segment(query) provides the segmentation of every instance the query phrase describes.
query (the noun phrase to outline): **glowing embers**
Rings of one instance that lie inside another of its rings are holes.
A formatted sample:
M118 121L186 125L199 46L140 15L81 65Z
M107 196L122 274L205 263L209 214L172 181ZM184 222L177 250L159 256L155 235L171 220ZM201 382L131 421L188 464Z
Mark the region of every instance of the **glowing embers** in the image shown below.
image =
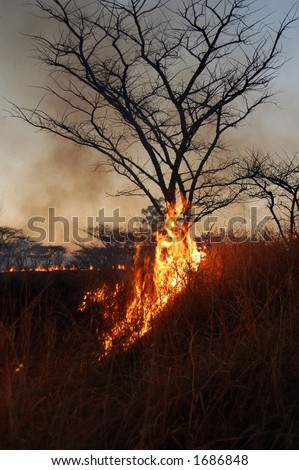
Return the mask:
M15 368L15 372L16 374L21 373L24 368L25 367L23 363L21 363Z
M188 225L178 222L179 215L184 211L184 203L173 206L168 206L164 230L157 233L156 243L153 252L149 247L137 246L131 278L127 286L117 283L114 288L108 288L106 284L94 291L87 292L79 308L81 312L86 310L88 306L99 303L101 307L102 327L98 332L100 343L103 348L99 356L103 357L110 354L112 350L123 350L127 349L146 333L150 330L153 320L161 311L168 301L184 289L187 282L189 273L197 271L204 253L198 250L196 243L190 237Z

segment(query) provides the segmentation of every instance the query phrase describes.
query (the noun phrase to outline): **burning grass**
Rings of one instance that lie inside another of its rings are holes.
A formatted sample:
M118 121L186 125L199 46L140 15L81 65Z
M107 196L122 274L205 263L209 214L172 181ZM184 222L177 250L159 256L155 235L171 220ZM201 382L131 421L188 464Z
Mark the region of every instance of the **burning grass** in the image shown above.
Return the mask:
M161 314L168 303L172 303L178 294L184 291L188 283L190 274L198 272L201 260L205 258L203 248L198 248L195 242L191 237L188 225L178 224L177 220L179 216L186 208L186 203L183 199L176 206L168 205L164 229L156 233L156 243L153 251L151 246L137 245L130 282L132 288L129 296L125 293L124 285L117 283L112 291L104 284L96 289L87 291L82 302L79 307L79 311L85 312L90 304L101 304L103 308L102 316L103 326L99 333L99 339L100 347L99 360L110 355L115 350L119 351L129 349L139 339L151 331L156 317ZM120 300L119 293L124 294ZM111 328L106 328L108 323Z
M279 243L266 244L213 245L200 269L193 271L183 289L170 298L152 323L152 328L128 348L114 349L99 363L98 331L103 327L101 302L91 305L85 313L75 312L87 287L100 286L106 282L108 292L115 292L113 288L117 283L127 285L124 278L111 279L95 277L96 273L24 273L13 281L9 273L1 278L0 375L2 398L0 402L0 440L2 448L45 449L191 449L298 448L299 442L299 304L299 247L296 243L288 249ZM121 295L132 295L121 290L116 294L122 302ZM30 281L31 275L40 276L39 280Z

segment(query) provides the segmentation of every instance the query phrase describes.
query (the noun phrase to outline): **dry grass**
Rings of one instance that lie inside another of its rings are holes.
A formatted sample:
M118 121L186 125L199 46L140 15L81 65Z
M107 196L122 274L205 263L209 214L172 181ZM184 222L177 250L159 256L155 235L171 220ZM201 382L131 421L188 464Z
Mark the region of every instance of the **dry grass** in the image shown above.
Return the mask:
M116 354L99 365L97 358L98 345L94 332L95 322L74 317L75 303L69 297L81 295L80 286L23 285L17 289L10 283L2 283L0 337L1 398L0 403L0 440L2 448L17 449L249 449L296 449L299 445L299 245L295 244L287 250L281 243L259 244L219 245L212 248L201 271L191 278L187 288L154 324L153 331L126 353ZM16 368L22 363L25 367L17 373Z

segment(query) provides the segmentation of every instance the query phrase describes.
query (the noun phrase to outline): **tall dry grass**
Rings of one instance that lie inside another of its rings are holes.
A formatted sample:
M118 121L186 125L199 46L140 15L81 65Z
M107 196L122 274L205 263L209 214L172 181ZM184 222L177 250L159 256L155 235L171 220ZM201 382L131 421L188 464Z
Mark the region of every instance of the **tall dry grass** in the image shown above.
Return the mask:
M0 441L2 448L19 449L256 449L299 448L299 246L296 242L288 248L278 242L269 244L221 244L211 247L199 273L191 277L184 293L180 294L154 322L153 331L124 353L115 353L100 364L97 360L98 345L94 330L100 326L94 318L80 318L74 314L76 302L70 302L69 297L76 293L80 298L80 287L56 286L56 292L49 285L38 288L26 285L14 293L11 283L2 286L1 302L2 316L0 343L1 352L0 367Z

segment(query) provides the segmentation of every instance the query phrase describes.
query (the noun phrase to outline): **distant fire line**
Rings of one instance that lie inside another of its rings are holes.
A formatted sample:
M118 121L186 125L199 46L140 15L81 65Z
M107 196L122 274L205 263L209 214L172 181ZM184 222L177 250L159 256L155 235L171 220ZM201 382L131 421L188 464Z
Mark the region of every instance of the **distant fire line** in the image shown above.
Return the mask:
M91 264L88 268L73 266L66 267L64 266L49 266L51 267L38 266L34 268L18 268L12 267L6 270L0 270L0 273L4 273L25 272L45 272L68 271L86 271L84 272L93 271L100 271L103 269L101 268L96 268L92 265ZM121 271L126 270L126 266L122 264L118 264L117 266L112 266L111 270L117 270Z

